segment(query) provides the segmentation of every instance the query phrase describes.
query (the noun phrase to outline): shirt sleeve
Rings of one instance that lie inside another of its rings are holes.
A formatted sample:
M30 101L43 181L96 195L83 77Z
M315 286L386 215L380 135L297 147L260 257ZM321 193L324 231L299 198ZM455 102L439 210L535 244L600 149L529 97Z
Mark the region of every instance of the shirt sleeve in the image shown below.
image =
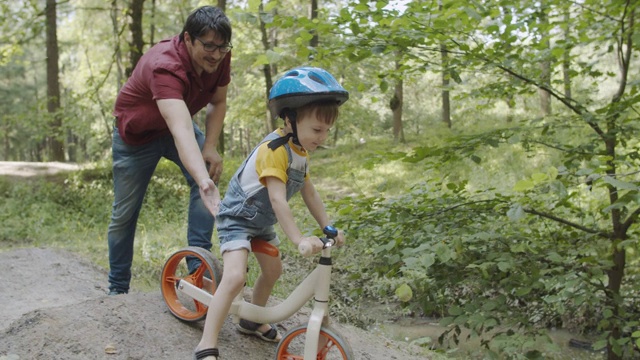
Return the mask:
M184 99L183 92L185 88L185 85L181 79L165 69L156 69L152 74L150 84L153 100L170 99Z
M256 159L256 170L260 183L264 186L266 186L266 177L276 177L286 184L288 179L287 175L288 159L287 150L283 147L279 147L274 151L268 148L268 142L265 142L259 147Z

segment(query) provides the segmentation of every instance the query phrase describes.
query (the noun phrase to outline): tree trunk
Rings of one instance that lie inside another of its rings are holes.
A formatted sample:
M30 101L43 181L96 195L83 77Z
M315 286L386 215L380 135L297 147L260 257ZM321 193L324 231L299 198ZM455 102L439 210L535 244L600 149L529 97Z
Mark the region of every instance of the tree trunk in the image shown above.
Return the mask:
M395 88L394 95L390 103L390 107L393 113L393 130L394 142L396 143L400 142L404 143L405 142L403 130L402 116L403 104L403 81L400 77L396 82ZM401 65L400 60L402 56L402 52L398 51L396 54L396 72L400 73L399 72Z
M269 132L274 131L277 127L277 115L272 117L268 108L268 103L269 93L273 84L273 74L277 72L276 68L270 64L263 64L263 72L265 79L265 97L267 106L266 115L266 126ZM264 8L262 4L260 4L259 9L259 23L263 48L265 52L269 51L271 47L268 34L267 35L266 25L262 19L262 15Z
M149 42L150 46L153 46L155 43L155 20L156 4L156 0L152 0L151 7L151 12L150 31Z
M225 122L223 122L220 134L217 145L217 149L220 154L224 156L226 146L224 133L225 135ZM218 0L217 5L217 7L221 9L224 12L226 12L226 0Z
M551 60L548 59L541 62L540 66L541 70L540 83L550 89L551 81ZM547 116L551 115L551 96L549 92L543 89L539 89L540 102L540 106L543 116ZM549 23L546 6L541 6L539 16L539 20L542 29L548 29ZM543 37L543 45L546 50L550 50L550 44L548 34L542 34L539 35Z
M62 118L59 112L60 108L59 68L58 61L59 55L57 37L57 9L56 0L46 0L46 43L47 65L47 108L48 112L51 117L51 122L49 142L51 160L56 161L65 161L62 124Z
M570 38L570 25L571 23L570 10L567 8L564 15L564 19L566 26L564 33L564 37L566 42L565 51L563 55L563 59L562 63L563 73L564 95L566 98L570 99L572 98L571 87L571 83L570 66L571 60L570 53L572 48Z
M446 124L448 128L452 128L452 124L450 112L450 94L449 90L450 80L448 65L448 56L445 45L441 45L442 72L442 115L441 120Z
M443 43L440 44L441 57L442 79L442 106L441 121L446 124L448 128L452 127L451 117L449 84L450 83L449 60L446 45ZM442 0L438 0L438 7L441 12L442 10Z
M548 91L543 89L539 89L540 103L540 108L543 115L547 116L551 115L551 97ZM541 81L543 85L549 87L550 83L550 62L545 61L540 64L541 68Z
M126 70L126 78L130 77L138 62L143 53L144 42L143 37L142 22L144 2L146 0L131 0L127 13L131 21L129 25L131 36L129 56L129 65Z
M511 94L508 94L506 98L506 102L508 107L508 111L506 120L508 123L513 122L514 116L515 106L516 104L514 95L510 93Z
M607 358L610 360L618 360L623 357L615 352L620 347L611 343L617 344L622 335L622 330L620 320L624 318L620 315L621 310L620 305L623 300L620 293L621 286L624 275L624 271L626 264L626 250L620 247L619 243L627 237L622 225L622 214L620 209L615 208L610 210L611 218L611 223L613 230L613 236L611 240L611 255L612 265L607 272L608 281L606 294L608 308L612 311L612 315L609 320L610 322L606 330L610 331L607 347ZM615 149L616 145L615 135L612 135L609 139L605 140L606 152L612 159L615 159L616 153ZM617 187L608 186L610 204L616 204L619 198ZM615 178L616 174L616 167L613 160L607 161L608 168L607 174Z
M316 0L310 0L310 17L311 21L312 21L318 18L318 1ZM319 44L319 37L317 31L313 30L312 33L313 35L309 43L310 47L316 50Z
M124 74L122 60L122 54L120 44L120 27L118 19L119 10L118 7L118 0L112 0L111 3L110 15L112 24L112 28L114 49L114 57L116 72L116 93L119 92L124 82ZM112 137L114 123L112 117L105 117L104 123L107 136L111 141Z
M116 78L117 92L119 92L121 87L124 82L123 80L124 76L123 77L122 55L120 45L119 36L120 32L119 28L118 15L119 11L117 6L118 0L112 0L111 5L111 12L112 28L114 43L114 50L116 66Z

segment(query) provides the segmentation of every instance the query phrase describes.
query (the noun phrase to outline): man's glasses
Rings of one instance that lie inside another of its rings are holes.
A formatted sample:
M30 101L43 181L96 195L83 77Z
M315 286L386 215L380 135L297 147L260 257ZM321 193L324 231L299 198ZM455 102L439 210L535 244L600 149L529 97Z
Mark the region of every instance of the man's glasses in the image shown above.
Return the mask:
M196 37L194 38L201 42L205 51L210 52L214 52L218 50L222 53L228 53L233 47L230 43L221 45L217 45L212 43L207 43L203 41L200 38Z

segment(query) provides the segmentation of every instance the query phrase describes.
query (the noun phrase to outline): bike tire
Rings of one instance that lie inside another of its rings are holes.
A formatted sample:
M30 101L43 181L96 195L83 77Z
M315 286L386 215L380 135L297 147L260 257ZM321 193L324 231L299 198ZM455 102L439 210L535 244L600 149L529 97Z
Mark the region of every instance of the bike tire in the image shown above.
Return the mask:
M322 326L320 330L320 335L326 339L326 343L318 348L317 360L351 360L355 359L350 345L343 336L339 334L336 330L329 326ZM301 324L289 330L283 337L276 350L276 360L304 360L304 347L307 329L307 324Z
M191 322L199 321L205 318L207 313L208 305L197 301L189 296L179 293L176 288L179 281L186 281L212 294L215 292L221 280L222 274L222 268L218 259L208 250L198 247L189 246L173 253L168 259L163 267L161 278L161 289L163 298L171 313L180 320ZM200 265L194 272L190 274L187 267L187 257L194 257L200 260ZM213 274L212 278L209 274Z

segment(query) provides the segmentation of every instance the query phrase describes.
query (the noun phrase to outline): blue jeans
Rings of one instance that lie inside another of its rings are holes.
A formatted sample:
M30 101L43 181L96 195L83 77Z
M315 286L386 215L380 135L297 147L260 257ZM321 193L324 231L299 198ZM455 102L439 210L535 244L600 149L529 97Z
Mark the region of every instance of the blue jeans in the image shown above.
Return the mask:
M150 143L138 146L127 145L121 138L117 129L114 129L112 147L114 186L114 199L111 220L108 229L109 261L110 267L109 276L110 290L128 292L130 285L134 246L134 238L137 222L148 185L158 163L162 157L174 162L181 170L190 188L190 200L189 205L187 239L189 246L197 246L210 250L214 222L214 218L206 208L201 199L198 186L181 162L172 136L170 135L155 139ZM201 130L194 123L195 135L201 150L204 144L205 137ZM191 261L188 267L193 268L198 265Z

